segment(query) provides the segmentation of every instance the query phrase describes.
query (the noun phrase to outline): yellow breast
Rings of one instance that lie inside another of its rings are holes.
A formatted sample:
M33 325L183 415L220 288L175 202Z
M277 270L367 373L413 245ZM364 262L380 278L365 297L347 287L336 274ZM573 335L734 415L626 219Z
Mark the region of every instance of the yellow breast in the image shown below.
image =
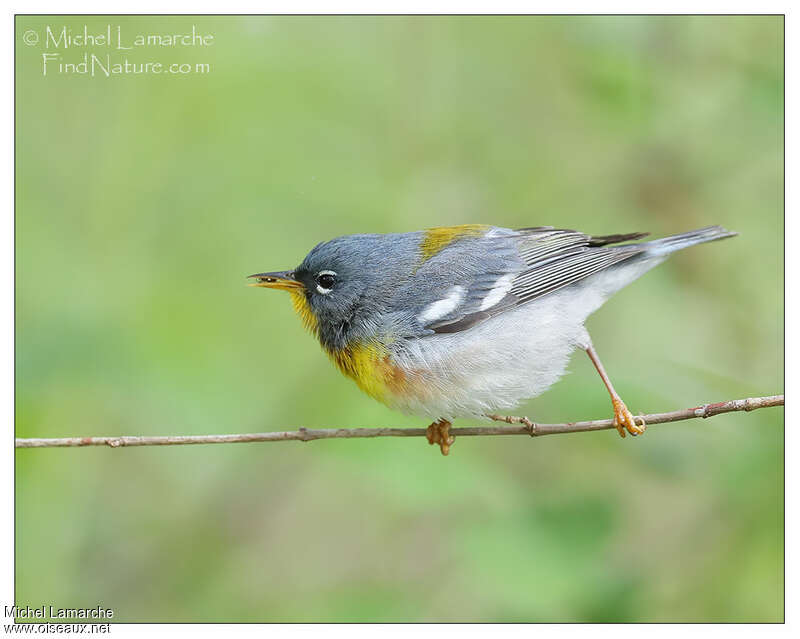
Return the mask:
M389 403L393 395L405 393L406 382L405 375L402 370L392 364L388 350L378 343L372 342L353 345L336 352L327 352L342 373L352 378L363 391L375 399L384 403Z

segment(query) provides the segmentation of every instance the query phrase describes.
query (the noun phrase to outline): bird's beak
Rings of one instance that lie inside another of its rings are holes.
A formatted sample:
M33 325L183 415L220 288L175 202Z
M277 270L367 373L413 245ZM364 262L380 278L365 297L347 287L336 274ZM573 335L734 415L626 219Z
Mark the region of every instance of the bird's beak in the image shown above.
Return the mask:
M270 288L290 291L305 288L302 283L294 279L294 271L284 271L282 272L275 272L261 273L248 276L248 278L255 278L257 281L250 283L249 286Z

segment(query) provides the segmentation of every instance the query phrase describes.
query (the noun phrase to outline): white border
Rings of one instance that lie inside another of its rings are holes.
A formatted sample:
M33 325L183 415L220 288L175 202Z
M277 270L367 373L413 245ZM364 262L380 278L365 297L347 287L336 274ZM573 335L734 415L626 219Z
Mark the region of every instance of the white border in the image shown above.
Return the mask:
M380 3L358 0L323 2L319 0L298 0L294 2L244 2L237 0L221 3L198 0L187 7L186 3L148 0L114 2L114 10L109 10L109 3L95 0L84 0L70 3L32 0L28 2L9 3L9 11L19 13L91 13L111 15L128 13L137 14L162 14L167 13L191 15L205 14L348 14L353 13L376 14L433 14L442 13L465 14L549 14L728 14L732 13L751 14L788 14L792 4L787 1L766 0L759 2L748 0L690 0L672 1L621 0L600 2L596 0L565 0L561 2L527 0L496 0L492 2L472 0L406 0L401 2L388 0Z
M0 67L0 87L7 87L6 97L0 101L3 118L2 136L3 144L1 178L4 184L0 218L0 363L0 406L4 417L3 424L10 425L3 429L0 463L0 490L2 509L0 516L0 613L5 602L13 602L13 555L14 502L13 497L14 467L14 449L12 444L14 417L14 362L13 358L14 338L13 325L14 303L13 295L14 259L13 207L14 181L13 112L14 86L13 82L14 22L13 15L5 14L3 24L4 33L11 35L1 49L4 63Z
M379 8L372 2L339 2L334 4L308 1L260 3L231 1L221 4L199 1L193 2L188 12L186 5L161 1L115 2L116 11L109 11L108 2L17 2L6 9L4 25L8 41L2 48L3 61L0 84L10 89L2 103L4 127L3 179L6 186L0 236L0 306L0 359L3 363L0 374L1 404L7 417L5 424L13 424L13 199L13 55L14 13L167 13L186 14L209 13L627 13L721 13L786 14L785 44L786 48L786 237L798 238L798 202L793 182L798 130L791 117L798 111L796 74L788 72L796 70L798 30L793 23L792 6L787 2L718 1L666 2L619 1L615 2L568 1L555 3L500 0L491 3L470 1L383 2ZM792 542L797 531L797 470L793 463L797 438L790 399L786 422L786 496L786 626L689 626L651 625L643 630L655 637L680 634L712 636L784 635L797 625L795 618L797 555ZM305 636L321 633L353 637L381 635L397 636L401 633L452 635L497 633L529 637L531 632L539 634L595 634L605 629L619 636L639 636L643 629L635 626L617 626L612 629L590 625L570 626L415 626L366 626L272 625L268 631L271 636ZM0 606L13 600L13 448L3 448L0 464L0 491L3 507L0 524ZM155 635L186 636L218 636L220 632L242 636L263 636L265 628L255 625L128 625L112 627L112 634L127 636ZM793 355L797 354L797 339L791 330L786 333L786 387L794 387ZM786 300L786 327L792 327L797 316L794 296ZM791 251L786 254L787 276L796 274L797 254Z

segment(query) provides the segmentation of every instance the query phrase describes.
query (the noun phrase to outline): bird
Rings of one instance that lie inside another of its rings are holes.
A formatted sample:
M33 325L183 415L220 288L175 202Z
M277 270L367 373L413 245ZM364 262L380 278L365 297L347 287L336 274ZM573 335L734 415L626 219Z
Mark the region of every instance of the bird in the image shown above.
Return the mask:
M295 311L339 370L354 381L367 395L403 413L434 419L426 431L428 441L447 455L454 440L449 429L454 419L468 417L534 425L528 418L497 414L514 410L521 401L541 395L563 376L574 350L586 351L611 397L615 426L620 436L642 434L646 426L643 418L635 418L613 386L585 326L586 319L612 295L681 249L738 235L715 225L653 240L641 241L649 233L630 233L594 236L578 231L547 226L514 229L484 224L464 224L403 233L345 235L317 244L294 270L250 274L251 286L288 291Z

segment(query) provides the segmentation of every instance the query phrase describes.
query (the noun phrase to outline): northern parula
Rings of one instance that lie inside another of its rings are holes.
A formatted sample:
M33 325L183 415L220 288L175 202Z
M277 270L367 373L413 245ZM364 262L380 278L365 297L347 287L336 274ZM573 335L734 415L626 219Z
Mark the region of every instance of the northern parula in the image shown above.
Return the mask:
M408 233L346 235L317 245L295 270L255 274L252 286L289 290L295 310L342 373L352 378L364 392L393 408L437 420L428 429L429 443L438 443L446 455L454 438L448 432L452 418L467 416L509 420L492 413L510 410L523 400L540 395L561 377L575 348L586 350L611 395L615 424L620 435L644 432L615 390L594 349L583 323L606 299L681 248L737 235L716 225L651 241L632 243L648 233L591 236L577 231L543 227L512 229L483 225L461 225Z

